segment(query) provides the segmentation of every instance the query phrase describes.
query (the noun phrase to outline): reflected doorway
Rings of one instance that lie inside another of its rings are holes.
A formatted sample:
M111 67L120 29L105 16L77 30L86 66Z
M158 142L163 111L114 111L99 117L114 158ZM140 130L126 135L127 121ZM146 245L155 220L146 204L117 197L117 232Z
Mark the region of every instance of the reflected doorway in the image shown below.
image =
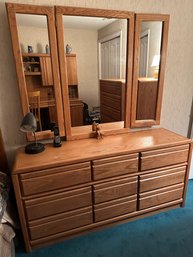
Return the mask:
M100 61L101 61L100 65L101 71L101 79L109 79L107 78L119 79L120 77L120 66L121 68L120 61L120 51L121 53L120 46L121 46L120 39L121 41L120 36L118 36L107 41L101 42L101 51L100 55L101 57Z
M149 39L150 31L148 30L146 30L142 32L140 36L140 54L139 71L139 77L147 77L148 73L148 67L149 45Z

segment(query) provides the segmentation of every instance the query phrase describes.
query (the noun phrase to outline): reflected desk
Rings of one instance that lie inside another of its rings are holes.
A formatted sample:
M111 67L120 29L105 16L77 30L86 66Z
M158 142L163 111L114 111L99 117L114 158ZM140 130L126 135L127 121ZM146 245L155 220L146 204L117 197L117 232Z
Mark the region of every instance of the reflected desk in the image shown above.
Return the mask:
M40 108L41 108L55 107L56 106L55 99L56 98L47 99L45 98L41 98L40 101Z
M45 128L43 129L49 129L50 127L50 123L58 123L56 108L56 103L54 98L49 99L45 98L41 98L40 101L40 109L42 122Z

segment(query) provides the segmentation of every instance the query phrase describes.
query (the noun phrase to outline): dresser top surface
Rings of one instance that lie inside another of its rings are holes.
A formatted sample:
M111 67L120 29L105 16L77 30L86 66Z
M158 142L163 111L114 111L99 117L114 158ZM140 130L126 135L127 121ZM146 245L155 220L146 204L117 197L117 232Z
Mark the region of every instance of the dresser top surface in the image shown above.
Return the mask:
M98 140L94 138L90 139L85 139L73 141L66 141L62 142L62 146L58 148L53 147L51 143L45 145L45 151L41 153L33 155L26 154L24 151L24 147L18 149L16 155L14 166L12 172L12 174L55 167L58 166L86 161L113 156L124 154L156 149L164 147L168 147L173 146L190 143L192 139L189 139L175 133L162 128L158 128L156 129L152 129L140 131L131 132L123 134L108 136Z
M125 79L100 79L100 82L116 82L125 83Z

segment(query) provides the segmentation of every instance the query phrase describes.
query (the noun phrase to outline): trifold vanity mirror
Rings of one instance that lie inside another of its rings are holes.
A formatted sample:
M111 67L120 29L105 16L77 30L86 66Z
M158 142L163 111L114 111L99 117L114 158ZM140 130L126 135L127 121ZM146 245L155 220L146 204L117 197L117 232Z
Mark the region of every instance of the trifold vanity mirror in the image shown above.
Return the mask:
M44 139L52 137L51 124L55 124L59 126L61 136L65 136L67 140L92 137L96 134L92 130L93 121L99 123L104 134L108 134L125 132L131 127L151 126L159 123L160 117L167 43L168 23L168 15L136 15L132 12L56 6L52 7L38 6L6 3L11 34L23 114L35 110L38 123L37 138ZM28 140L32 140L32 135L28 134ZM135 40L134 37L134 26L135 28ZM133 63L133 52L134 54L134 66Z

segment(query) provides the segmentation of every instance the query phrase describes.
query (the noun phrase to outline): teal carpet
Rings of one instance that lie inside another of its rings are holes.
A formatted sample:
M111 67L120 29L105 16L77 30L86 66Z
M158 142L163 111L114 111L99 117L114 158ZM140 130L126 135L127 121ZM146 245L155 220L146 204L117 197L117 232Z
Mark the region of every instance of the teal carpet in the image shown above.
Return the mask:
M29 254L25 253L23 248L19 250L16 250L16 257L94 257L189 257L193 256L193 180L190 180L188 186L187 199L185 208L180 208L146 218L120 225L115 226L115 227L96 232L69 240L47 247L36 250Z

